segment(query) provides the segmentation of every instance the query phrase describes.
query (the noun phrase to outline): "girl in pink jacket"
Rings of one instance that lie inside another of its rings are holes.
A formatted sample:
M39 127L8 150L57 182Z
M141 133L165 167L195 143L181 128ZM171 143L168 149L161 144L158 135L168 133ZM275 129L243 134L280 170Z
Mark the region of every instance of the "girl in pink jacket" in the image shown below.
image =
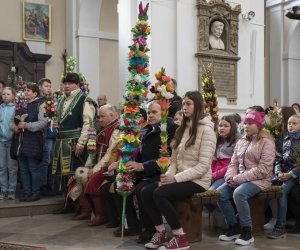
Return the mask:
M254 241L251 230L252 224L249 204L247 200L261 191L271 186L272 173L275 156L275 145L271 136L264 132L262 128L264 113L255 111L247 113L244 122L244 135L237 143L229 166L225 176L225 183L217 189L221 192L218 202L218 205L222 212L229 227L227 233L219 236L219 240L228 241L235 240L235 244L240 245L248 245ZM241 231L239 228L235 211L230 201L232 197L236 206L240 223Z

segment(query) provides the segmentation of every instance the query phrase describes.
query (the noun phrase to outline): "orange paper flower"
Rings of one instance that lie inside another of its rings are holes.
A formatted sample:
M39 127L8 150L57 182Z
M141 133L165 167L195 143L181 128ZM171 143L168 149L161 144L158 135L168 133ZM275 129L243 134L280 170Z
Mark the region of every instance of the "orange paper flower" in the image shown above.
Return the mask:
M169 81L166 85L166 88L169 92L173 93L174 91L174 89L171 83Z
M156 79L159 80L160 80L162 76L162 72L159 72L155 74Z
M128 57L131 58L134 54L135 52L132 50L130 50L129 54L128 52Z
M124 106L124 112L127 113L135 114L139 112L139 107L137 106Z
M139 51L139 55L140 57L144 57L145 55L146 54L142 51Z
M145 68L144 70L144 74L149 74L149 68Z
M148 95L149 91L148 89L145 89L143 93L144 96L146 97Z

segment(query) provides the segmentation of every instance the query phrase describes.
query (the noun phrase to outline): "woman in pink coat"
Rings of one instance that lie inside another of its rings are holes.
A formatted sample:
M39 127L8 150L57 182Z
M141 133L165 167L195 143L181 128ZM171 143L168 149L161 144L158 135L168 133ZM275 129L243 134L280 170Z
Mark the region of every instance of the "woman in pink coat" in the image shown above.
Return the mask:
M240 245L248 245L254 241L251 230L252 224L248 199L252 197L261 191L271 186L272 173L275 156L275 145L271 136L264 132L262 128L264 113L255 111L247 113L244 122L244 135L237 143L229 166L225 176L225 183L217 189L221 192L218 204L222 212L229 227L227 233L219 236L219 240L228 241L235 240L235 244ZM236 206L240 223L241 231L239 229L234 209L230 201L232 197Z

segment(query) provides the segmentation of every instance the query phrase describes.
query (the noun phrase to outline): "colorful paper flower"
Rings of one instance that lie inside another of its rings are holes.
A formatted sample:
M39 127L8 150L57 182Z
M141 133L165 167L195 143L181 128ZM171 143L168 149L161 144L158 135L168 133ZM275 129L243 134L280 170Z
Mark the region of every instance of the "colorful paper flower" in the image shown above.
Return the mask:
M216 93L215 85L215 81L213 77L213 65L211 62L210 64L204 65L202 66L202 70L201 85L204 92L202 95L203 99L207 105L205 109L207 113L211 114L211 119L215 124L215 128L217 128L218 120L219 122L218 109L218 103L217 99L218 95Z
M168 141L167 126L168 110L170 106L170 100L173 96L174 89L171 83L171 77L166 76L164 67L161 71L155 74L156 79L158 80L150 90L155 94L154 99L158 100L161 107L161 123L160 127L161 131L160 135L161 143L160 151L159 155L160 157L157 162L162 174L166 173L166 172L170 164L170 157L168 149Z
M50 119L52 119L55 115L56 110L56 106L55 101L54 101L52 96L51 95L46 97L44 103L45 113L44 115Z
M121 116L120 123L121 136L122 146L118 151L120 158L119 164L117 170L118 174L116 179L117 185L117 191L123 198L122 227L124 226L125 218L125 211L126 199L134 190L134 181L135 177L133 173L130 173L126 167L126 163L129 161L135 160L139 149L140 139L140 127L143 121L139 106L145 101L148 92L147 88L149 84L149 57L147 53L149 50L147 43L147 37L150 33L150 28L147 22L148 18L147 13L149 2L144 9L141 2L139 5L139 19L135 26L131 30L133 34L132 45L129 46L128 63L129 79L125 87L125 91L122 104L124 112Z

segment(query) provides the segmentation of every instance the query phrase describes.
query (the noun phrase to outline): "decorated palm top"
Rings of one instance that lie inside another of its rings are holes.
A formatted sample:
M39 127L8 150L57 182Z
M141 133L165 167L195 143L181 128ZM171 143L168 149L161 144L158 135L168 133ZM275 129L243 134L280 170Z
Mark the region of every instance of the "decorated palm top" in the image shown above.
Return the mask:
M170 156L168 148L168 144L167 123L168 115L170 104L169 100L173 97L174 89L171 82L171 78L165 74L165 69L162 67L161 71L155 74L157 81L151 91L155 94L154 99L157 100L161 107L161 124L160 128L161 130L160 134L161 142L160 152L159 154L160 158L156 161L160 169L162 174L166 173L170 165Z
M202 67L202 72L201 83L203 91L202 97L206 104L206 112L210 114L212 122L214 122L216 126L215 125L215 129L219 120L218 111L218 103L217 99L218 95L217 96L215 85L215 81L213 75L213 65L211 62L210 64L204 65Z
M120 158L119 164L117 170L118 174L116 178L117 184L117 192L123 196L122 230L123 233L125 218L125 213L126 197L132 193L134 189L134 174L128 171L125 164L129 161L134 160L138 152L140 141L140 127L144 120L140 112L140 105L144 102L148 92L149 78L149 57L146 53L150 51L147 45L147 37L150 33L150 27L148 24L148 18L147 13L149 5L148 3L144 9L141 2L139 5L139 12L137 24L132 28L133 42L129 47L128 60L129 64L128 68L129 74L129 79L126 84L126 89L123 98L122 107L123 105L123 114L121 115L120 124L121 135L120 137L122 144L119 150Z

